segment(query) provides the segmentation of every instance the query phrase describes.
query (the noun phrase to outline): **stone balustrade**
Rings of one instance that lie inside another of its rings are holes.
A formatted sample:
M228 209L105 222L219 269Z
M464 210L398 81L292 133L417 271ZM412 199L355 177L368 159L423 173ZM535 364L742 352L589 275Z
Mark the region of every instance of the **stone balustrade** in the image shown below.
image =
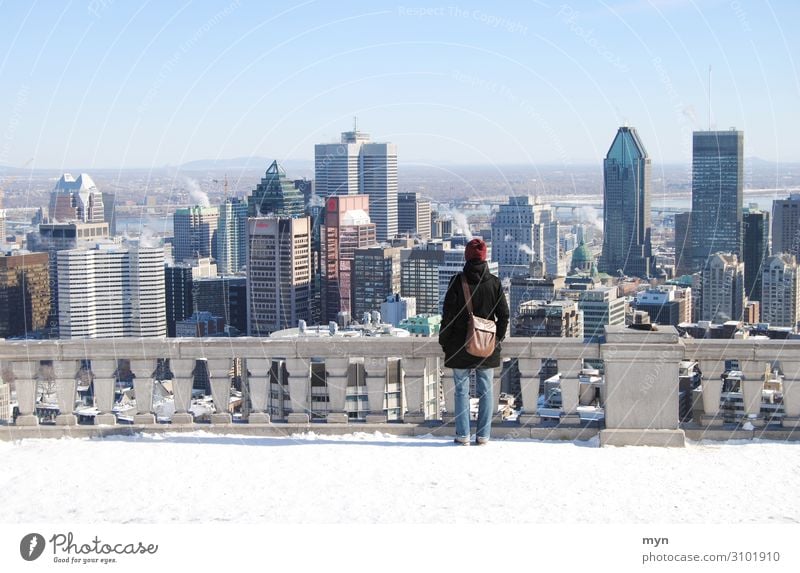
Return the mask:
M51 364L59 411L55 425L76 428L76 380L81 361L89 361L93 383L97 426L109 427L117 422L112 412L116 377L122 359L129 363L137 403L132 425L144 429L158 427L152 394L160 361L167 358L175 409L170 421L174 428L196 427L191 408L193 374L197 360L206 360L214 411L210 418L212 428L244 427L234 422L230 412L233 359L243 359L250 406L246 426L295 425L341 427L348 425L348 384L357 366L366 390L366 423L391 427L393 422L387 422L387 389L391 386L401 387L402 410L397 422L429 428L452 422L454 385L451 370L443 367L441 350L432 338L314 338L276 339L243 337L232 339L108 339L69 341L0 341L0 361L11 366L3 369L13 375L18 411L15 426L38 426L36 413L37 381L42 378L42 364ZM686 428L708 433L724 427L725 421L721 411L723 374L733 369L738 371L743 422L758 427L775 421L792 430L800 426L800 341L680 339L672 327L659 327L659 331L640 331L610 326L604 343L586 344L572 339L510 338L503 342L504 358L517 361L523 407L517 423L495 419L496 426L535 429L543 424L537 413L542 363L545 359L558 361L562 403L561 427L583 427L578 414L582 390L579 375L586 363L603 363L602 404L606 418L599 432L602 445L640 444L670 446L683 446ZM697 360L703 373L701 410L690 425L680 423L678 412L678 369L681 360ZM770 420L761 415L762 393L767 376L777 367L783 374L782 417ZM312 392L313 364L323 363L327 410L320 414L312 403L320 391ZM282 373L280 392L281 407L270 411L277 371ZM495 403L499 399L500 371L495 370ZM288 409L283 407L283 396L288 396ZM399 381L396 365L399 358Z

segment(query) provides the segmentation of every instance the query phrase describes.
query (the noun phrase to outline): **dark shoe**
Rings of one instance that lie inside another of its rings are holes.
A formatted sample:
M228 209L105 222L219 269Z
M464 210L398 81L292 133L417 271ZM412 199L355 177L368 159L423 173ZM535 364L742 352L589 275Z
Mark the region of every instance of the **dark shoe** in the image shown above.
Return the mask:
M477 437L475 442L475 446L476 445L480 446L487 445L489 441L489 438L483 437Z
M469 446L470 444L469 437L457 437L453 440L456 445L465 446Z

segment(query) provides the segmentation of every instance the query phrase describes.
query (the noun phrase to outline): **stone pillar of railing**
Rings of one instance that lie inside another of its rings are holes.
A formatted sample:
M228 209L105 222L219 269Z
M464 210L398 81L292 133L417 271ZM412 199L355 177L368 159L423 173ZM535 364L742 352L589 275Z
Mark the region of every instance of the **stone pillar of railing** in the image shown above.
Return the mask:
M442 421L446 423L452 423L455 419L455 389L454 374L451 368L446 367L442 369L441 379L442 389L445 405L445 412L442 416Z
M762 361L753 361L749 360L740 362L740 370L743 375L741 382L741 387L745 420L755 427L759 427L764 425L764 421L760 416L765 378L769 373L769 369L768 364Z
M19 413L16 419L16 425L21 426L35 426L39 424L38 418L35 411L37 392L37 378L40 367L39 360L35 361L13 361L12 365L15 382L16 393Z
M679 427L678 411L679 363L685 353L675 327L659 325L655 331L640 331L621 326L609 326L605 328L606 342L600 350L605 366L605 382L607 386L607 395L605 405L605 428L600 433L600 445L642 445L684 447L686 434Z
M246 366L248 373L247 380L251 404L251 410L248 419L249 424L266 424L270 423L270 416L267 412L270 389L270 374L272 362L271 358L247 358L246 362Z
M367 389L368 401L370 411L366 417L366 423L383 423L387 421L387 417L384 409L384 405L386 393L387 375L387 359L384 357L365 357L364 361L364 365Z
M781 367L783 374L783 400L784 416L781 423L784 428L791 429L800 429L800 361L781 360Z
M332 424L348 424L348 415L346 411L346 394L348 382L349 362L349 358L345 357L340 357L334 358L330 357L325 359L326 381L328 396L329 411L326 417L326 422Z
M215 407L215 413L211 415L211 424L228 424L232 423L232 416L230 412L231 382L230 372L231 370L231 361L227 358L211 358L207 360L212 397Z
M94 420L95 425L116 425L116 416L112 413L114 404L116 383L117 360L113 359L93 359L91 362L91 368L93 375L93 386L95 406L99 411Z
M723 423L723 417L720 411L720 404L722 389L722 376L726 370L725 365L725 359L721 357L719 359L705 360L701 362L700 367L702 374L702 396L703 414L700 420L701 425L708 427L715 426L721 426Z
M579 377L580 373L583 368L583 358L570 359L564 358L558 360L560 376L560 384L562 403L562 414L559 423L576 425L580 424L580 416L577 408L580 402L581 383Z
M500 423L503 421L502 416L502 412L500 412L499 407L500 396L502 385L502 362L500 366L493 369L492 388L492 419L493 423Z
M153 410L153 392L154 388L153 373L155 370L155 360L149 359L131 359L130 364L131 370L134 375L134 391L136 399L137 411L134 417L134 424L139 425L155 424L156 420Z
M289 378L288 382L292 411L288 416L287 423L302 424L306 424L310 423L310 414L309 393L310 387L311 365L310 360L306 358L287 358L285 363Z
M53 367L59 412L55 421L56 425L72 426L77 424L77 418L74 413L77 393L77 382L76 377L78 368L75 360L53 360Z
M174 425L184 425L193 423L193 416L190 411L193 382L193 375L196 364L195 359L176 359L174 358L170 360L170 369L173 375L172 383L174 406L174 412L171 422Z
M401 363L403 374L403 382L406 399L407 410L403 415L403 421L407 423L414 423L419 424L425 421L424 403L425 385L427 381L427 359L418 357L410 358L403 357Z
M518 358L518 367L520 374L520 379L523 408L518 417L519 424L524 426L537 425L541 420L537 413L539 393L539 373L541 365L541 360L537 358Z

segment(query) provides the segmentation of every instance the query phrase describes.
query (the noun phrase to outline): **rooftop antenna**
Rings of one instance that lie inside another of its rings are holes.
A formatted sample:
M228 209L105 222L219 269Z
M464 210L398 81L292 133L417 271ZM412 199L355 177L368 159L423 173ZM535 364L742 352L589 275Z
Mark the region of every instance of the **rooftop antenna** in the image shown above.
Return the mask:
M711 90L712 86L711 82L712 76L712 67L709 63L708 72L708 130L711 131Z
M355 116L353 117L354 121L354 132L357 132L357 116Z

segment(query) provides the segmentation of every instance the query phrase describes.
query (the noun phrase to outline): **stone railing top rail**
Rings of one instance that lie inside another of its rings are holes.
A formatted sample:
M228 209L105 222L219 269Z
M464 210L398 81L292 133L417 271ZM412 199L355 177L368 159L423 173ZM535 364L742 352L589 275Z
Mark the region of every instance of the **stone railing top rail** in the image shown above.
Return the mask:
M333 338L303 337L277 339L250 337L230 338L132 338L65 340L0 340L0 361L92 359L218 358L313 357L433 357L443 355L436 338L414 337L352 337ZM508 338L502 342L503 355L508 358L579 358L634 359L639 349L663 354L664 359L712 360L727 358L758 361L792 360L800 362L800 340L766 340L762 339L720 340L681 339L671 327L652 332L612 327L607 329L607 342L587 344L578 339L560 338Z

